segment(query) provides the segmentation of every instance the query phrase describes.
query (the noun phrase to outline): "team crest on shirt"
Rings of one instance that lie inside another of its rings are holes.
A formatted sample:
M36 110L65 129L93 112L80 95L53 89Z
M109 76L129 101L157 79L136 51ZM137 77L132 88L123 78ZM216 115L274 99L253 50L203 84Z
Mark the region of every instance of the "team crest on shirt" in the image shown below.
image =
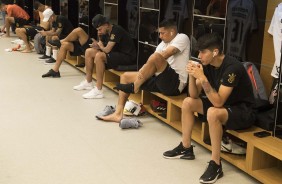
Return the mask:
M113 40L114 40L115 36L115 34L111 34L110 39Z
M58 27L61 28L62 27L62 23L58 23Z
M17 24L16 22L16 27L20 27L18 22Z
M234 73L227 75L229 76L228 81L228 82L232 84L235 80L236 76Z

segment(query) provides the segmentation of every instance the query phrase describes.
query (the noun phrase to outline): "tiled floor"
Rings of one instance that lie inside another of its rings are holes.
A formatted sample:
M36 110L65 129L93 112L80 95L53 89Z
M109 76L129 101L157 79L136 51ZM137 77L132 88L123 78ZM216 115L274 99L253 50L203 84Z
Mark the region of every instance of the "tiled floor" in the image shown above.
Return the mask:
M181 137L179 133L165 124L150 116L142 117L141 121L145 124L139 129L121 130L116 123L107 123L96 120L95 114L102 110L105 105L114 105L117 99L117 94L104 87L105 98L97 100L85 100L80 96L86 92L75 91L71 88L84 79L84 74L67 64L63 64L60 70L62 77L58 79L48 78L41 79L41 75L52 67L37 60L39 56L35 52L26 54L18 52L5 52L4 49L13 47L11 41L17 37L0 38L0 164L0 184L7 184L179 184L196 183L206 167L210 157L210 151L196 144L195 150L196 160L192 161L178 160L167 160L162 157L163 152L178 145ZM224 176L216 183L229 184L233 183L248 184L258 183L241 171L227 163L223 161Z

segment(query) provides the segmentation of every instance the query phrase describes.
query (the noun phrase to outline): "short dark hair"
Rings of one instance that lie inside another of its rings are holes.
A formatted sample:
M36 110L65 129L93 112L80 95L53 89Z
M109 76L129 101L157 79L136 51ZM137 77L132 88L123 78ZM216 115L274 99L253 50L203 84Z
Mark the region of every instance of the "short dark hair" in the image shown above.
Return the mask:
M39 6L41 6L43 4L38 1L34 1L34 9L37 10L38 10Z
M175 21L171 19L164 19L164 20L160 22L159 27L160 29L161 27L168 28L172 28L177 29L177 25Z
M97 14L92 20L92 26L95 28L97 28L104 24L109 23L109 19L101 14Z
M221 37L218 33L214 32L215 33L209 33L204 35L199 38L196 45L196 49L200 51L204 50L205 49L213 50L214 49L218 49L220 54L221 53L223 52L223 41Z

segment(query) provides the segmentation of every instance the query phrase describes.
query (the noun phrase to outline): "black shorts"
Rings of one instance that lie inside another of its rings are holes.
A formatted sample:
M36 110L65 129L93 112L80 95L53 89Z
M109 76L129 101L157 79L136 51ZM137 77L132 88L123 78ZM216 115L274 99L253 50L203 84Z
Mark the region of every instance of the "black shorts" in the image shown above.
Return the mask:
M42 27L38 26L33 26L31 27L25 27L27 38L28 41L33 40L36 34L38 33L37 30L44 30Z
M14 18L15 22L16 29L17 28L19 28L25 26L23 25L28 25L29 24L29 20L24 19L20 18Z
M228 113L228 119L225 125L225 128L228 130L235 130L246 129L250 127L254 124L255 120L255 112L251 106L248 106L244 103L242 103L237 105L231 106L224 106ZM205 119L206 119L207 111L210 107L214 107L213 106L209 100L205 97L201 97L201 98L203 105L203 110Z
M92 44L93 41L90 39L88 39L86 43L83 45L81 45L79 41L76 41L72 42L74 46L74 51L69 53L71 54L69 55L73 56L77 56L84 55L87 48L90 48L89 44Z
M154 76L148 79L141 87L141 89L146 91L153 92L159 92L165 95L172 96L176 96L180 94L179 87L180 83L179 76L175 71L175 70L170 67L168 64L166 68L163 72L156 76Z
M133 58L130 56L120 52L113 51L107 54L106 55L107 59L106 66L107 69L115 69L120 65L132 65L137 64L136 62L136 58Z
M60 40L66 38L67 36L68 35L61 34L58 36Z

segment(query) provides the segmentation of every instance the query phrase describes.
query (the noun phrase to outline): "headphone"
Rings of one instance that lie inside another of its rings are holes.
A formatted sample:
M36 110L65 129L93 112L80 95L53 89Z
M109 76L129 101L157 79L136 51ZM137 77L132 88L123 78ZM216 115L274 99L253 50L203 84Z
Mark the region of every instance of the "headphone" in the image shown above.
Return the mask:
M217 53L214 51L213 53L213 57L215 57Z

